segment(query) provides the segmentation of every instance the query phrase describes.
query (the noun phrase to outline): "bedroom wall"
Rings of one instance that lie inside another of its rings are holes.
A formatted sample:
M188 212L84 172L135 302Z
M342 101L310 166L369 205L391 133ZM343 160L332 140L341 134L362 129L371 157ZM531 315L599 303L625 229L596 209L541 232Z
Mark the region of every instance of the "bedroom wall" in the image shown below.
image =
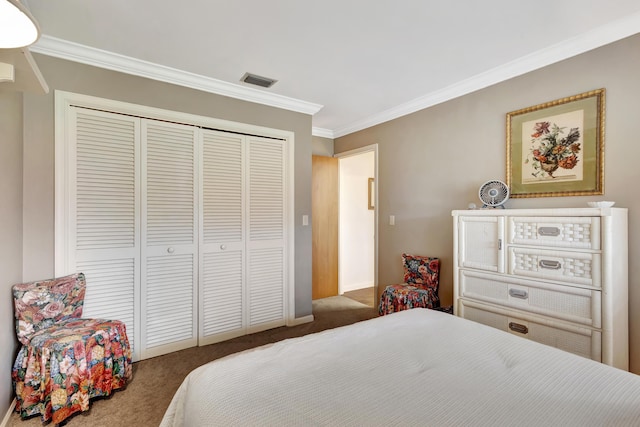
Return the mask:
M441 296L445 304L452 302L452 209L466 209L470 201L479 204L477 192L480 185L488 179L506 179L505 164L506 149L505 134L506 113L522 108L600 88L606 88L605 161L605 196L510 199L506 208L583 207L591 200L614 200L617 206L629 208L629 260L636 260L640 255L640 200L634 187L640 180L640 127L638 119L640 94L640 34L578 56L470 94L383 124L336 139L334 149L338 153L375 143L379 146L379 290L387 284L396 283L402 276L400 255L404 251L442 258ZM630 370L640 374L640 263L630 262L629 268ZM395 215L395 226L388 225L388 215Z
M326 138L322 137L312 136L312 154L315 155L326 156L330 157L334 155L333 139Z
M22 118L23 100L21 93L0 90L0 127L1 131L0 146L0 168L2 175L0 182L0 243L0 296L0 322L3 326L0 330L0 421L10 406L13 396L11 377L11 370L17 347L17 340L15 335L11 286L22 281L22 189L23 185L22 138Z
M24 167L25 171L24 194L24 250L23 276L25 281L51 277L54 273L54 90L61 90L160 108L290 131L295 132L295 285L296 318L311 314L311 226L302 226L302 215L311 213L311 115L304 114L252 103L85 65L43 55L33 55L51 90L47 96L24 95Z

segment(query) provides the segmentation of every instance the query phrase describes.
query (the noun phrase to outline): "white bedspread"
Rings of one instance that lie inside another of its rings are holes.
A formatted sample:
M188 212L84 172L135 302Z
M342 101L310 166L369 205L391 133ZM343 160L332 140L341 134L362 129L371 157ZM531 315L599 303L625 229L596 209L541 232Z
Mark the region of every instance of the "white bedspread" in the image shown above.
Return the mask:
M640 426L640 377L617 369L444 313L423 309L413 309L344 327L264 346L214 361L195 370L188 375L174 397L160 426L400 426L414 425L455 426L624 426Z

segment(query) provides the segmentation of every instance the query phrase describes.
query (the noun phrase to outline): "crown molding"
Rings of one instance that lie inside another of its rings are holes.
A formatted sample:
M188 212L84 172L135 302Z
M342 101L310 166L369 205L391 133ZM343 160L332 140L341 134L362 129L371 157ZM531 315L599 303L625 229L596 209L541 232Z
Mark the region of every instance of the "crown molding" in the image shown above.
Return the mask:
M42 54L102 68L173 84L246 101L312 115L318 112L323 106L319 104L312 103L243 86L199 75L110 52L94 48L46 35L42 35L38 42L30 47L30 51Z
M633 35L640 32L640 13L636 13L619 20L525 56L439 90L358 121L333 131L334 138L338 138L415 112L450 100L527 73Z
M316 127L312 127L312 135L317 137L321 137L325 138L334 139L334 133L333 131L329 129Z

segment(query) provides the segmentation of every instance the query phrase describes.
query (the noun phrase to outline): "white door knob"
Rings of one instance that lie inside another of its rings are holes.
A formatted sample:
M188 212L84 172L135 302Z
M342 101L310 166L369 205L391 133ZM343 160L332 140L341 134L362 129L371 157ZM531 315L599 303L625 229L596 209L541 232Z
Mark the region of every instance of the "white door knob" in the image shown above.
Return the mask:
M220 245L220 249L223 250L227 249L226 248L226 246L224 245Z
M168 253L174 253L174 249L173 247L169 247L167 250Z

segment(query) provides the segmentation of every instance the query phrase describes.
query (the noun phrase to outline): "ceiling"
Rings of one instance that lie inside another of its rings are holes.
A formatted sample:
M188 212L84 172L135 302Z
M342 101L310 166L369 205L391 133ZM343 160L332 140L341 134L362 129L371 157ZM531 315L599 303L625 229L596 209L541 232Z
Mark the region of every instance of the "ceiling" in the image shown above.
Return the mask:
M500 0L246 0L242 1L200 0L179 1L171 0L23 0L40 25L43 36L31 51L74 60L293 110L313 114L313 133L319 136L338 137L428 107L640 32L640 0L548 0L526 1ZM262 89L239 82L245 71L278 80L270 89Z

